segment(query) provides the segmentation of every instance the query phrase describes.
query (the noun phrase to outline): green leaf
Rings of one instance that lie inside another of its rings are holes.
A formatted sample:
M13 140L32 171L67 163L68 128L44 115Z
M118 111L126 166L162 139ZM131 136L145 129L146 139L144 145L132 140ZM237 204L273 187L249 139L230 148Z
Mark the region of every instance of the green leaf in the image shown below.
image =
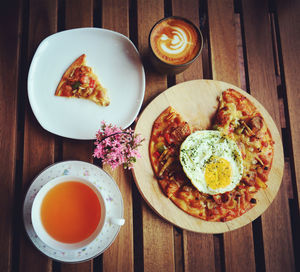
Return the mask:
M79 81L75 81L77 82L73 83L72 88L73 90L78 88L81 84Z

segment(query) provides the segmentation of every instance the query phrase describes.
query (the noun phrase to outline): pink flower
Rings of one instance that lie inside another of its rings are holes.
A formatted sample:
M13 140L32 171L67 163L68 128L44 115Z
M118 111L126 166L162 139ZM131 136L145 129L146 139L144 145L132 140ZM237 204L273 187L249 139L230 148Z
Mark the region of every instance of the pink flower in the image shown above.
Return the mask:
M101 159L104 164L109 164L113 170L121 164L125 168L131 169L136 159L141 157L138 148L141 144L144 139L139 135L134 134L134 131L130 128L123 130L111 124L107 125L104 120L101 123L101 129L97 130L95 144L96 146L94 150L93 156L99 159Z

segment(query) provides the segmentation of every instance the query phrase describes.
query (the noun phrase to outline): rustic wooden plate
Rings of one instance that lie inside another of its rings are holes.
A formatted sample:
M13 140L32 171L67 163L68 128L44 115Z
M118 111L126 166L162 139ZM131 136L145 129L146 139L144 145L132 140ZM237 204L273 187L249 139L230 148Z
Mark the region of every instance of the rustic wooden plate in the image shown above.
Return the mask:
M284 160L282 142L277 128L272 118L266 110L256 99L237 87L227 83L213 80L193 80L176 85L168 89L158 96L148 105L139 118L136 127L136 133L140 133L145 139L145 141L140 149L142 158L137 161L133 170L134 179L139 190L145 200L158 214L171 223L179 227L190 231L206 233L221 233L236 229L249 223L262 214L269 206L275 197L280 186L283 174ZM257 201L257 205L243 215L233 220L226 222L208 222L194 217L186 213L179 208L169 199L162 192L154 175L148 153L150 137L153 123L160 113L169 106L174 107L192 127L205 129L209 128L218 106L218 98L222 92L228 88L232 88L238 91L251 100L261 113L265 120L275 142L273 164L269 176L268 185L267 189L259 191L256 195Z

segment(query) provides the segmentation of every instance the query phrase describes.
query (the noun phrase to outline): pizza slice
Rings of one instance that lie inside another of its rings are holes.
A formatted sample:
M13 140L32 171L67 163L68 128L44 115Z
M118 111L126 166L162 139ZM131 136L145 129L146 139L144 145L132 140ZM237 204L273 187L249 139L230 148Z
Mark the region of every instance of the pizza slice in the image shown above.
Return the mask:
M171 107L169 107L161 113L154 123L151 136L149 150L151 163L161 188L167 197L170 197L175 194L178 189L184 184L186 179L183 175L178 157L179 146L187 136L191 133L189 126L177 112Z
M83 54L74 61L65 72L62 77L57 87L55 94L56 96L67 97L71 97L82 98L90 100L101 106L108 106L110 102L109 98L107 94L107 90L101 85L96 75L93 73L92 68L86 65L86 56L87 55Z
M235 90L229 89L222 93L220 99L220 103L216 118L215 127L217 129L235 141L239 147L243 157L244 165L244 170L242 182L248 186L255 186L257 191L260 188L267 188L265 183L268 179L268 176L271 169L274 153L274 144L271 134L263 117L250 100Z

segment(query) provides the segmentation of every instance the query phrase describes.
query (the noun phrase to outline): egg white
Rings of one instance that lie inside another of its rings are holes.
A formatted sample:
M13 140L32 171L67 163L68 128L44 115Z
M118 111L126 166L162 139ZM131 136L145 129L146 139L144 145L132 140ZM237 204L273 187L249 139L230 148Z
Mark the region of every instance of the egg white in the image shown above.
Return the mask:
M179 157L184 171L195 187L201 192L212 195L220 193L224 193L233 190L240 182L243 172L243 162L242 155L235 141L221 135L220 131L208 130L201 131L197 131L188 136L182 144L180 148L180 153ZM230 184L225 187L213 189L208 186L205 180L205 167L213 157L223 158L229 162L231 167L231 177Z

